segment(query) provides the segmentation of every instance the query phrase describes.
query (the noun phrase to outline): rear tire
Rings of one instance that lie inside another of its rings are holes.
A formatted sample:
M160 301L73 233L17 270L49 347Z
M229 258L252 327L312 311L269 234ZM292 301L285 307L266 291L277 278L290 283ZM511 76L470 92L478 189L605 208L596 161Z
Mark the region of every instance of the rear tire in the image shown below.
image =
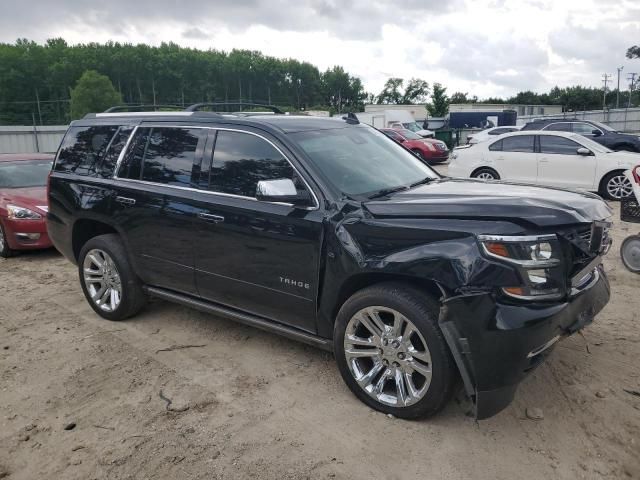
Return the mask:
M636 235L631 235L624 240L621 246L620 251L621 258L623 263L627 269L634 273L640 273L640 236Z
M106 319L114 321L124 320L138 313L145 306L147 298L142 288L142 284L134 272L129 262L127 254L118 235L114 233L93 237L82 247L78 260L79 279L87 301L96 313Z
M334 328L334 350L339 369L345 383L358 398L373 409L402 418L411 419L435 415L445 406L451 397L456 380L456 368L438 323L439 306L436 300L408 284L390 282L375 285L361 290L348 299L339 311Z
M471 178L476 178L484 180L500 180L500 175L496 171L492 169L487 167L483 167L478 169L471 174Z
M633 194L633 186L625 176L623 170L611 172L602 179L600 189L600 195L604 198L610 200L621 200L630 196Z
M14 251L11 249L9 247L4 230L1 224L0 225L0 257L4 258L8 258L14 255Z

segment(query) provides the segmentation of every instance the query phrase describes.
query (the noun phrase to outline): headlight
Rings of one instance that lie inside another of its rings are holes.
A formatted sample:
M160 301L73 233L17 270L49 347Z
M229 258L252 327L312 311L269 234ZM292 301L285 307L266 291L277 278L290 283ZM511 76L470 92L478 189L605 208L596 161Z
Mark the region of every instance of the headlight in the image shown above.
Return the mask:
M507 287L502 289L504 293L510 296L523 299L549 299L562 297L565 287L564 277L561 263L562 255L559 242L556 235L545 235L541 236L479 236L478 238L486 255L511 264L519 271L523 284Z
M12 220L35 220L43 218L40 214L29 209L9 204L7 207L8 214L8 218Z

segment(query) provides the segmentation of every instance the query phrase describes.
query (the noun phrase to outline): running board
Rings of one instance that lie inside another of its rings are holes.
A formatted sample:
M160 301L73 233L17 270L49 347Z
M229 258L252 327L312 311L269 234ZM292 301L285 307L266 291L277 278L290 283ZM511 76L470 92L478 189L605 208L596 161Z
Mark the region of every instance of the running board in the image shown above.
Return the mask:
M186 295L155 287L145 286L143 290L150 295L202 311L208 313L221 315L247 325L266 331L278 334L288 338L312 345L328 351L333 351L333 344L331 340L324 338L302 331L298 329L274 322L249 314L203 300L190 297Z

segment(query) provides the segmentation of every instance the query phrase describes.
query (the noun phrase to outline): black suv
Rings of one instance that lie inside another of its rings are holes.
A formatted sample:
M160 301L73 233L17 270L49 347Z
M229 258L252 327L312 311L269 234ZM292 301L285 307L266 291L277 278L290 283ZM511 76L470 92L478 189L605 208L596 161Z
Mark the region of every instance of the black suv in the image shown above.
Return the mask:
M619 132L608 126L599 122L573 119L542 119L530 122L524 125L521 131L530 130L543 130L571 132L587 137L615 151L621 151L640 152L640 137L636 135L627 134Z
M59 149L50 178L48 229L55 246L78 267L81 286L92 309L107 320L123 320L136 314L150 295L221 315L333 351L344 380L355 395L372 408L404 418L433 415L444 406L461 379L480 419L492 416L509 404L522 378L543 361L556 342L588 325L609 300L609 285L600 260L611 244L607 232L610 209L597 195L520 185L441 177L394 141L352 118L334 119L284 115L227 115L198 111L92 114L71 124Z

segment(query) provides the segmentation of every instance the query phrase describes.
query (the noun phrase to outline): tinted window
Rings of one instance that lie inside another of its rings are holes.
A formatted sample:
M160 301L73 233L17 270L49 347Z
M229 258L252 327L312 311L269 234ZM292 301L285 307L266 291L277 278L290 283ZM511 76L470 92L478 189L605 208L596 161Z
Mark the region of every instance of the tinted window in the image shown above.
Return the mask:
M48 174L50 173L52 161L46 160L33 160L31 161L5 162L0 162L0 188L18 188L42 186L46 185Z
M125 145L134 127L125 126L120 128L112 139L104 156L98 172L102 177L108 177L112 176L120 154Z
M514 129L506 128L497 128L487 133L490 135L501 135L501 134L510 132L514 131Z
M403 140L403 138L401 136L394 132L388 131L383 131L384 134L394 140L398 142L402 142Z
M509 137L502 139L502 150L506 152L524 152L533 153L534 149L534 135L526 135L524 136L517 136Z
M544 128L544 130L557 131L562 131L567 132L571 131L571 124L567 122L562 122L564 123L553 123Z
M203 129L169 128L152 128L147 143L143 161L142 180L165 184L184 186L190 185L193 166L199 142L204 132Z
M600 130L598 129L592 125L584 123L574 123L572 126L573 132L576 133L583 135L593 135L593 130Z
M142 162L149 138L151 128L138 128L125 155L123 163L118 173L118 177L141 180L141 172Z
M67 173L74 173L80 175L93 175L97 173L97 169L112 138L118 129L118 126L96 126L92 127L71 127L65 136L61 145L58 157L55 163L55 171Z
M239 132L219 131L215 143L212 167L210 177L210 189L215 191L249 197L255 197L257 184L261 180L283 179L287 178L294 179L294 172L292 167L284 157L271 145L263 139L254 135Z
M541 153L552 154L577 155L577 149L582 146L573 141L559 136L552 136L540 135L540 149Z
M493 143L489 146L489 150L492 151L502 151L502 149L503 141L501 140L498 141Z

